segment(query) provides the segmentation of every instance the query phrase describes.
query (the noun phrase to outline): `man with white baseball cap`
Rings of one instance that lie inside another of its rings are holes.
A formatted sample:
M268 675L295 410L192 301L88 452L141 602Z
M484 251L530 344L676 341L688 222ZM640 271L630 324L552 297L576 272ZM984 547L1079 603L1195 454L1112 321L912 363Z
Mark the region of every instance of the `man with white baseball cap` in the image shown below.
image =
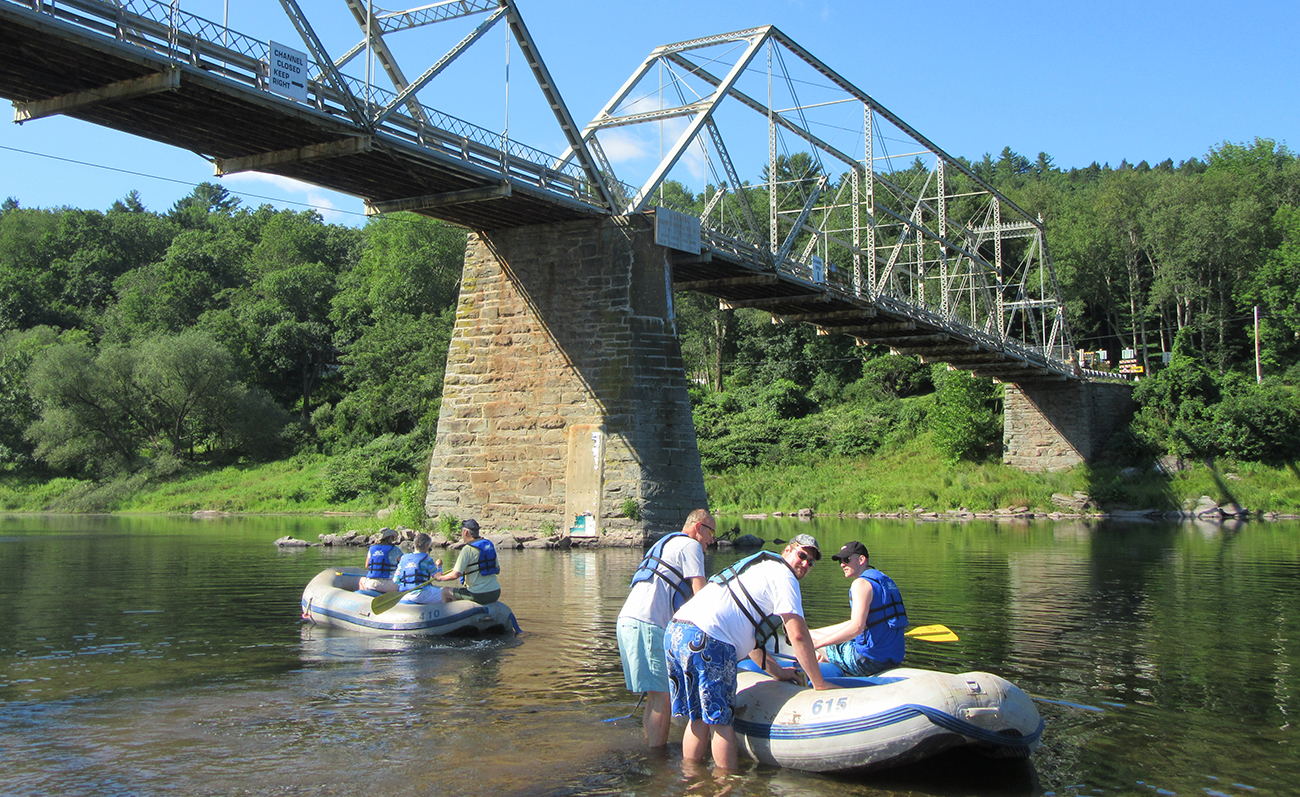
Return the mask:
M683 739L683 759L699 761L711 752L716 767L733 772L737 767L737 744L733 725L737 663L747 656L777 679L796 680L797 670L780 666L776 659L762 653L762 643L783 626L793 647L796 658L815 690L835 688L821 677L803 611L799 582L822 556L815 537L799 533L786 546L781 555L763 551L742 560L712 577L707 584L676 612L665 633L672 712L688 720Z

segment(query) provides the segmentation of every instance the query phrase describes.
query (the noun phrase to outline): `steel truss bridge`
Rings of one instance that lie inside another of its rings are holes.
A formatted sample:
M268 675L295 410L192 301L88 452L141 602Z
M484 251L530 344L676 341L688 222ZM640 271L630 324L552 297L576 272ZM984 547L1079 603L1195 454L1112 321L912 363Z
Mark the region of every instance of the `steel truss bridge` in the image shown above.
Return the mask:
M808 322L820 329L1014 383L1099 377L1077 366L1041 219L1027 212L774 27L765 26L663 46L652 51L592 120L582 127L571 116L513 0L447 0L401 11L376 10L369 0L337 0L359 27L360 43L331 53L296 0L279 0L305 57L306 79L286 92L266 41L183 11L181 0L0 0L0 95L14 101L16 123L62 114L194 151L212 162L218 175L252 170L276 174L362 197L369 212L413 211L479 231L650 212L673 250L673 288L716 296L723 308L762 307L778 322ZM420 96L500 23L525 64L568 147L557 157L422 103ZM465 34L413 79L398 65L398 36L434 25ZM629 158L617 159L624 183L607 153L651 150L656 136L661 157L641 174ZM697 197L681 186L703 181L707 188Z

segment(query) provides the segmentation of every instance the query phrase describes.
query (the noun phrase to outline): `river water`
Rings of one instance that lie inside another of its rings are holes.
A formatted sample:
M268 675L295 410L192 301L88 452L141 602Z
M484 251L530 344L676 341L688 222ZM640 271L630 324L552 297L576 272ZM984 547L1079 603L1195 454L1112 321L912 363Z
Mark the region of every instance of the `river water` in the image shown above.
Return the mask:
M1293 717L1300 707L1300 524L1132 525L1057 522L948 524L826 519L722 522L770 540L808 530L830 551L858 538L901 587L913 624L945 623L960 635L959 643L910 643L909 665L954 671L985 670L1004 675L1035 697L1047 724L1043 745L1027 763L990 762L958 754L902 771L825 777L742 762L741 773L721 781L681 766L679 746L654 755L641 748L639 719L604 721L631 712L636 700L623 689L613 629L639 551L503 551L502 591L525 633L516 638L460 641L369 637L312 627L299 619L300 591L320 569L361 563L361 551L318 548L280 551L271 542L286 533L305 539L347 527L346 518L251 518L226 519L0 516L0 793L18 795L569 795L1201 795L1243 797L1300 794L1300 752ZM826 559L803 582L806 612L815 626L847 616L847 582ZM711 573L738 557L723 550L708 557Z

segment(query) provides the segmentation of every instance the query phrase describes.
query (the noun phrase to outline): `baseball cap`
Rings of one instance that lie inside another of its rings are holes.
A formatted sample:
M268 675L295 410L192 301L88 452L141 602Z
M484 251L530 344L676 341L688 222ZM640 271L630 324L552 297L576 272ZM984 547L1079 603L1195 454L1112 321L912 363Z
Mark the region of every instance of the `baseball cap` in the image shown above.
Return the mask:
M847 561L850 557L858 555L869 558L869 553L867 548L861 543L857 541L851 541L843 546L839 552L831 557L834 561Z
M468 529L474 532L478 532L480 529L479 525L475 519L466 519L461 524L461 528Z
M791 544L797 545L803 548L812 548L815 554L815 560L820 560L822 557L818 543L812 535L802 533L793 537L790 541Z

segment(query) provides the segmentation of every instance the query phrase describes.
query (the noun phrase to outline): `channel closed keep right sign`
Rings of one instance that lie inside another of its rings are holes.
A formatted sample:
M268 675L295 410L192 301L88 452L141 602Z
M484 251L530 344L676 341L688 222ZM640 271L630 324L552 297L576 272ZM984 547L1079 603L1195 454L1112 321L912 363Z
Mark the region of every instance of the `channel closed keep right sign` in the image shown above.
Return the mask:
M307 72L308 56L304 53L270 41L268 47L269 88L274 92L303 102L307 102Z

